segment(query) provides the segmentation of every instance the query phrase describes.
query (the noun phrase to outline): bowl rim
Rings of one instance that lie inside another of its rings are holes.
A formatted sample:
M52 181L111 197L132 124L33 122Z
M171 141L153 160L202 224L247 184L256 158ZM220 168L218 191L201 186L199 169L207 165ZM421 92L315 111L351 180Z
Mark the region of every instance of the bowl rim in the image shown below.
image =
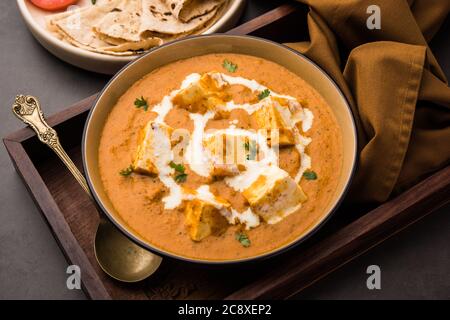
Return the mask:
M70 54L88 59L93 59L100 62L112 62L127 63L139 58L149 52L148 51L142 55L120 56L116 56L94 52L74 46L59 39L54 36L47 30L40 25L32 15L26 4L26 0L16 0L20 12L28 27L32 32L37 34L48 43L55 47L59 48ZM202 35L210 34L215 32L228 22L233 16L239 12L240 7L245 4L246 0L228 0L230 1L228 10L225 11L220 18L201 34Z
M348 192L356 170L358 157L358 138L355 117L348 100L334 80L325 71L309 58L297 51L282 44L266 39L254 36L244 35L214 34L208 34L206 35L195 35L164 44L151 50L137 59L133 60L118 71L108 82L96 98L89 112L85 122L82 139L82 161L87 183L94 199L103 214L128 238L138 245L156 254L175 259L196 264L219 265L228 265L254 262L263 260L277 256L299 245L304 242L312 236L333 216L337 209L341 204ZM329 82L333 85L343 100L349 112L351 122L353 137L353 147L352 168L349 174L345 187L337 200L326 216L305 234L285 245L279 247L268 252L260 254L256 256L230 260L215 260L199 259L178 255L172 252L161 249L150 243L142 241L129 232L125 226L114 219L114 216L107 211L97 194L90 178L86 158L87 132L94 111L98 103L113 82L118 78L131 66L143 59L157 50L161 50L174 44L181 42L188 42L193 39L202 38L213 38L215 37L223 37L240 39L247 38L268 43L270 45L278 46L295 54L309 63L325 76Z

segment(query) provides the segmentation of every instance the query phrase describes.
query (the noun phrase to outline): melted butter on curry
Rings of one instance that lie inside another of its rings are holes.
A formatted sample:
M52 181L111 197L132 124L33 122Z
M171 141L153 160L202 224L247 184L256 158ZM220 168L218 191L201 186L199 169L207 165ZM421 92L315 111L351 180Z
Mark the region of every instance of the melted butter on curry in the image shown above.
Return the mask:
M124 221L150 242L166 250L185 256L210 259L230 259L264 253L290 241L305 231L324 214L323 209L332 196L340 169L342 153L340 130L329 108L317 94L298 77L274 63L254 57L230 54L217 54L183 60L158 69L134 85L119 101L112 111L104 128L99 151L101 173L106 192ZM224 58L239 63L238 72L217 72ZM128 177L118 177L118 166L124 166L127 158L132 164L132 174ZM133 107L132 99L145 96L149 105L148 112ZM241 241L242 232L247 238L248 242Z

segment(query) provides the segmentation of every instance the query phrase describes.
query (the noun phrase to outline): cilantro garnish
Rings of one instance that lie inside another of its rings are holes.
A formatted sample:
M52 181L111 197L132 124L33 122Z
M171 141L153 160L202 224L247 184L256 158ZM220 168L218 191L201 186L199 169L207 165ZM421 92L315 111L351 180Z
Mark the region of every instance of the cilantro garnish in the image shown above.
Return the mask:
M187 178L187 174L185 172L185 168L183 164L177 164L172 161L169 163L170 167L174 169L177 173L174 178L176 182L185 182Z
M126 177L131 175L133 172L133 168L131 164L130 166L120 171L119 174Z
M263 91L258 94L258 99L261 100L262 100L270 95L270 90L266 89L263 90Z
M235 234L235 239L240 242L243 247L249 247L251 243L250 239L248 237L245 233L241 232L239 232Z
M236 64L234 64L230 61L225 59L222 66L228 71L232 73L236 72L236 71L238 67L238 65Z
M136 108L143 108L144 111L147 111L149 106L148 105L147 101L142 95L141 98L136 98L134 104Z
M307 171L303 173L303 175L306 179L307 180L315 180L317 179L317 175L316 172L312 171Z

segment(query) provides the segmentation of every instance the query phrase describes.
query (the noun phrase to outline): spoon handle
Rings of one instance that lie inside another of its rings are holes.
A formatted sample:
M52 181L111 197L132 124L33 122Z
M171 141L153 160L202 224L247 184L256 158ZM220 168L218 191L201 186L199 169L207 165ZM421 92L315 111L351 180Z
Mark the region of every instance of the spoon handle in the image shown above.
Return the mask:
M22 121L30 126L36 133L40 141L50 147L59 157L70 171L74 177L88 195L92 197L87 183L84 177L67 154L60 143L57 133L53 128L49 126L45 120L39 101L35 97L31 96L17 95L12 108L13 113Z
M100 214L100 222L96 233L94 246L95 256L101 268L109 275L115 279L125 282L137 282L151 275L158 269L162 259L158 256L137 245L126 237L111 223ZM78 169L61 146L58 136L56 131L46 123L38 99L32 96L17 95L12 108L13 113L22 121L31 127L36 133L40 141L50 147L58 156L63 162L87 194L93 199L85 178ZM118 264L117 261L122 262Z

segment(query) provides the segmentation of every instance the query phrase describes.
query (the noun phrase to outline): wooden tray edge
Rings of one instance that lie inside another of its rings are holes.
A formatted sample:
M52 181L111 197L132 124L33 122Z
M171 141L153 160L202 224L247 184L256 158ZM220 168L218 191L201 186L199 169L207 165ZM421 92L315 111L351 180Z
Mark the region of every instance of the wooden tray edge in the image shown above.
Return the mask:
M22 143L36 135L30 127L24 127L7 135L2 139L11 160L17 172L23 181L40 212L47 222L54 237L66 258L69 263L74 263L82 267L83 276L82 281L83 290L88 297L92 299L112 299L104 285L94 270L82 248L79 245L69 226L65 220L63 214L58 207L51 194L25 150ZM231 34L244 34L258 29L286 16L296 9L289 5L282 5L270 11L227 32ZM80 114L88 111L91 107L98 95L97 93L78 102L73 105L46 118L47 121L50 126L56 126ZM60 237L67 240L62 242Z
M82 248L79 245L63 215L53 198L45 183L40 176L36 168L23 147L20 142L4 138L3 142L16 170L23 181L40 212L46 220L55 239L60 247L68 262L80 266L82 273L82 280L83 290L89 298L94 299L109 300L111 297L97 274L93 268ZM26 131L20 130L19 136L28 134Z
M292 3L286 3L263 14L255 18L232 29L226 32L226 34L237 35L251 34L251 33L268 25L276 21L285 17L294 12L298 9L298 6Z
M409 226L450 201L448 195L450 191L450 166L447 166L394 199L384 204L308 249L299 261L281 267L269 275L229 295L226 299L252 299L287 298L297 293ZM21 143L33 136L34 132L28 128L23 128L8 135L2 140L17 171L23 180L36 204L47 221L55 238L69 262L83 266L83 290L91 299L112 299L76 240L65 220L61 223L54 218L63 216ZM229 34L249 34L294 12L299 7L289 3L280 6L227 32ZM73 117L89 110L97 94L83 100L72 106L47 118L50 125L57 125ZM61 242L57 235L60 231L73 240ZM368 230L369 225L374 229Z
M450 166L447 166L393 199L381 205L305 251L301 259L297 262L285 265L247 286L235 292L226 298L231 300L238 299L279 299L291 297L324 277L349 262L418 221L432 212L450 202Z

